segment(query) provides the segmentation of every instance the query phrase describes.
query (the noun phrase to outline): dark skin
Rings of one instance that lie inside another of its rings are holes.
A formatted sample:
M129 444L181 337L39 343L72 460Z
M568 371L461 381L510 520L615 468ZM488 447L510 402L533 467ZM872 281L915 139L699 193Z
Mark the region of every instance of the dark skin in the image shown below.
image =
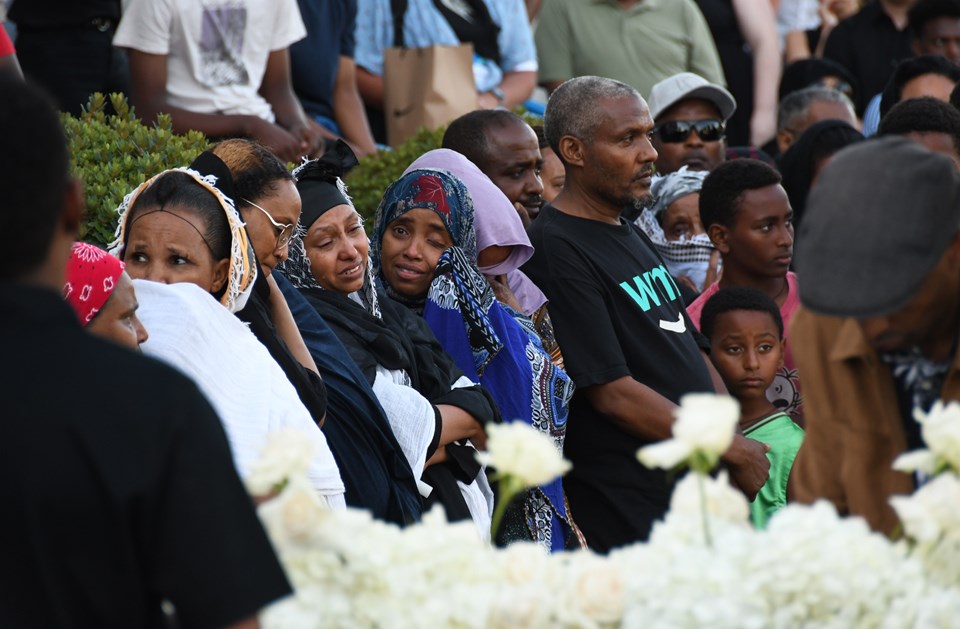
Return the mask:
M543 202L543 185L540 175L543 163L536 134L526 123L514 121L502 126L492 126L486 130L486 149L482 158L477 165L482 170L516 207L522 219L535 219L539 213Z
M754 190L746 190L738 201L731 226L715 223L709 226L707 231L712 241L723 257L723 274L719 281L719 288L733 286L749 286L762 291L774 300L778 306L782 306L788 294L786 277L792 258L793 236L793 213L785 192L779 183Z
M171 105L167 99L167 55L148 54L134 49L128 49L131 78L131 101L142 121L152 122L160 112L171 115L174 133L182 133L195 128L210 137L224 137L247 136L255 139L286 161L297 161L303 155L315 155L323 149L323 133L318 125L307 117L295 96L290 79L289 57L287 49L276 50L270 53L259 93L270 103L276 118L275 124L256 116L244 115L198 113Z
M653 165L658 156L649 139L653 124L647 105L639 95L627 95L618 98L602 99L595 105L605 113L603 120L595 129L589 141L569 135L561 137L558 154L565 165L567 177L565 188L553 202L559 211L586 219L620 226L620 212L625 205L648 197ZM676 405L648 386L627 375L613 381L585 388L584 392L593 407L625 431L645 439L662 440L670 437ZM767 480L769 465L765 453L768 446L737 434L723 458L733 481L751 500ZM722 381L706 355L701 354L717 392L725 393Z

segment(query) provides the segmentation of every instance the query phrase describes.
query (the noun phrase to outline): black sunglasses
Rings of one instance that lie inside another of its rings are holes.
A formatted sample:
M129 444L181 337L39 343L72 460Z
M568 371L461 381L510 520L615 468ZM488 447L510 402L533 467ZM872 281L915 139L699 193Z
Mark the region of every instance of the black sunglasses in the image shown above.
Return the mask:
M705 142L721 141L725 136L725 125L721 120L711 119L710 120L690 121L679 120L666 122L656 127L653 131L664 143L683 143L689 136L691 131L695 130L699 138Z

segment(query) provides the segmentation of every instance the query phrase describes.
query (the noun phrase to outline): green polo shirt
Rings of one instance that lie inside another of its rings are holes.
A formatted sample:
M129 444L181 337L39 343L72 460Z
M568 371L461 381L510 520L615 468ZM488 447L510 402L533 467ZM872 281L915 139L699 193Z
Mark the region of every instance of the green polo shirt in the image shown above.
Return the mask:
M612 78L633 86L646 98L654 84L672 75L686 71L693 72L714 83L726 85L725 79L714 41L704 17L693 0L641 0L627 10L615 0L550 0L543 3L535 35L538 54L540 83L562 81L579 76L594 75Z

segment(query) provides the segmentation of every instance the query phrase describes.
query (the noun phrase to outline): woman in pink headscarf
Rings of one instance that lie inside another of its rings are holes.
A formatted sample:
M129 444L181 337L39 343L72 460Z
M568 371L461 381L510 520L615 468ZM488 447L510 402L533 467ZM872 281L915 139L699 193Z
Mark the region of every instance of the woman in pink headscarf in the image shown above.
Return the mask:
M67 269L64 297L77 315L81 324L91 333L123 346L139 351L139 345L147 340L148 334L136 313L138 305L132 281L125 271L124 263L103 250L87 243L77 242L73 245Z

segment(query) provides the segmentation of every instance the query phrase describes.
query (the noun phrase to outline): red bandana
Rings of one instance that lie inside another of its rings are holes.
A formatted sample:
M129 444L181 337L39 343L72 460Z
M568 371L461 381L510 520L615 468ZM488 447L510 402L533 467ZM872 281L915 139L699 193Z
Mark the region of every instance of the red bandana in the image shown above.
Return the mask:
M77 315L82 325L87 325L105 304L115 287L119 278L125 267L124 263L103 250L87 243L75 242L72 248L71 256L67 264L66 283L64 287L64 296Z

